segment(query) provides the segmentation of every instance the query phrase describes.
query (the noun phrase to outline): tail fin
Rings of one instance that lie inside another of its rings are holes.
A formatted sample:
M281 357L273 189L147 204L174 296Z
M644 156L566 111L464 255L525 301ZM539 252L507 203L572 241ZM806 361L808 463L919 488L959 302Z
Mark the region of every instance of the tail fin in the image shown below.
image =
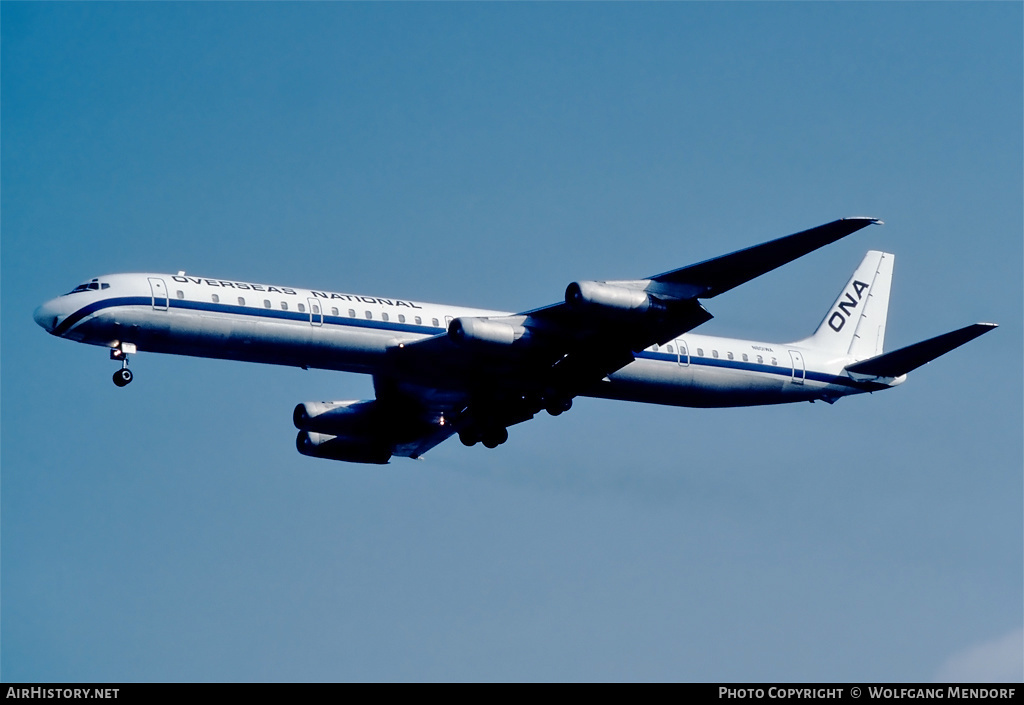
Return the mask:
M894 259L894 255L877 251L869 251L833 304L813 335L797 343L802 346L811 347L860 360L880 354L883 348Z
M846 366L846 370L854 375L862 375L866 377L876 377L895 378L908 373L950 351L997 327L994 323L978 323L884 354Z

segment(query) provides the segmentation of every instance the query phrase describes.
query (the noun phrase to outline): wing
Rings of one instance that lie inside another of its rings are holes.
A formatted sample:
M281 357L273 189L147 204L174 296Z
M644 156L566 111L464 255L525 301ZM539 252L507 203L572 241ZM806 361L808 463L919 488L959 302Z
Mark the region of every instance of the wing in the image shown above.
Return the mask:
M866 217L854 217L843 219L699 263L650 277L657 286L669 291L676 287L692 287L700 298L714 297L824 246L834 242L872 224L882 224L882 220Z
M460 390L426 385L392 374L379 374L374 376L374 384L377 402L391 427L393 441L391 451L395 456L418 458L457 432L456 422L470 401Z
M633 361L636 352L654 344L663 344L713 318L699 300L720 294L878 221L872 218L846 218L693 265L638 280L575 282L569 285L563 302L511 316L454 319L447 333L391 348L385 369L376 378L379 399L397 410L414 409L425 418L444 418L445 423L395 452L416 457L457 431L467 445L478 440L500 442L507 437L506 427L529 419L543 408L557 414L569 407L572 398L599 384L603 378Z

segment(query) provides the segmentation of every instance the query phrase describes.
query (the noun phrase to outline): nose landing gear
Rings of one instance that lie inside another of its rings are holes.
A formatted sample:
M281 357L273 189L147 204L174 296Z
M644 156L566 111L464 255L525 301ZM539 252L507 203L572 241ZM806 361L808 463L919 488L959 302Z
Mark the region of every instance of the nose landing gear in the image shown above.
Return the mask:
M110 353L110 359L115 360L120 360L123 366L113 374L113 380L114 384L119 387L123 387L130 383L133 379L133 374L128 367L128 352L135 353L137 347L133 344L121 343L119 347L111 348Z
M113 381L116 386L121 387L125 386L131 382L133 378L133 373L126 367L116 371L113 376Z

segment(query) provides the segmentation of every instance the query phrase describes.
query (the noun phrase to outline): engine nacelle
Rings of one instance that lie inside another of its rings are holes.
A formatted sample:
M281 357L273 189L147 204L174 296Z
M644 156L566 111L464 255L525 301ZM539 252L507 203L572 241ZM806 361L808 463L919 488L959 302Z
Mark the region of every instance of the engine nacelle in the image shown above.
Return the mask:
M590 307L622 312L632 312L665 311L665 304L641 289L632 288L594 281L572 282L566 289L565 300L568 305L578 307Z
M301 454L312 457L342 461L373 464L387 464L392 454L391 449L387 443L369 438L342 437L306 431L299 431L296 441L296 447Z
M491 345L510 345L519 340L528 337L529 333L523 326L513 326L505 323L470 317L471 318L456 318L450 323L448 331L449 337L460 345L481 343Z
M353 400L351 401L317 402L306 402L296 405L293 414L293 422L296 428L300 430L336 436L360 436L375 435L379 427L379 414L376 400L365 401Z

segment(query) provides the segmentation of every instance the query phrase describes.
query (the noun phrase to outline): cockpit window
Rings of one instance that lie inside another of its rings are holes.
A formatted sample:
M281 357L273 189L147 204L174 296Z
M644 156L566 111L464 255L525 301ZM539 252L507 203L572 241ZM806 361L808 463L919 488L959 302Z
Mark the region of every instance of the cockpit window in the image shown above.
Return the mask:
M94 291L103 289L107 289L110 287L109 283L99 282L98 279L94 279L89 282L80 284L67 294L72 294L87 291Z

